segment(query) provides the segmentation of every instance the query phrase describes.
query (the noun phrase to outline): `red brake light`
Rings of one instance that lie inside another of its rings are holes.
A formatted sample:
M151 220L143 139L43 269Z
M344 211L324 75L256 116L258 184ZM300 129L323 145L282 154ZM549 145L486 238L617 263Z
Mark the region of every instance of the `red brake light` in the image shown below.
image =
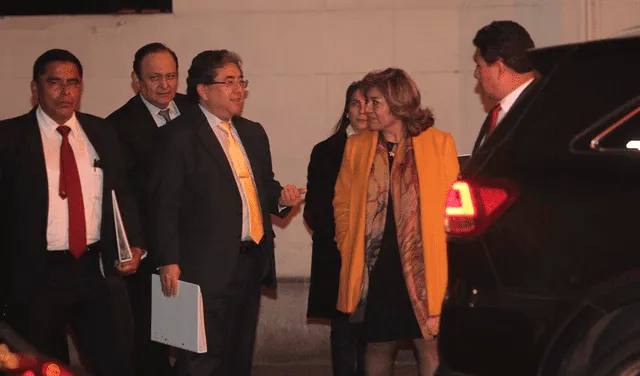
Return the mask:
M481 233L500 215L507 209L517 196L517 192L513 185L504 182L476 183L464 180L457 180L452 184L447 197L445 209L445 229L448 234L454 236L475 236Z
M51 362L48 362L43 365L42 370L43 376L60 376L62 375L62 371L60 367L56 364Z

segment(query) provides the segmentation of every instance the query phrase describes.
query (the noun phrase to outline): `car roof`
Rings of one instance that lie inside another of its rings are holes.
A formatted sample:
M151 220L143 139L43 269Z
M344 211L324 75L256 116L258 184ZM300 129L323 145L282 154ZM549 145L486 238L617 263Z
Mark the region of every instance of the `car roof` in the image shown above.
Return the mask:
M640 25L637 25L624 29L614 36L614 38L623 38L640 36Z
M640 26L625 33L614 37L583 42L557 45L531 49L528 53L537 71L544 75L548 73L555 66L569 55L577 53L584 57L610 53L628 55L637 54L640 49Z

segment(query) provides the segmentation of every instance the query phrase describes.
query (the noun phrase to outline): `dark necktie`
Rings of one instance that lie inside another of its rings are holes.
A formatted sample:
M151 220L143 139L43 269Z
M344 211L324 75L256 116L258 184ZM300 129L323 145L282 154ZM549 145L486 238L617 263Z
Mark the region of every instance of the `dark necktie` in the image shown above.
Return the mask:
M501 109L501 105L499 103L495 106L494 106L490 113L490 121L489 125L487 129L487 135L491 133L495 128L497 125L498 116Z
M56 129L62 136L62 142L60 150L60 167L59 194L61 198L67 199L69 220L68 233L69 251L74 257L79 258L85 251L87 247L85 215L83 199L80 179L75 157L68 138L71 128L66 126L60 126Z
M169 108L161 110L158 113L160 116L164 118L166 122L169 122L171 119L169 114L170 110Z

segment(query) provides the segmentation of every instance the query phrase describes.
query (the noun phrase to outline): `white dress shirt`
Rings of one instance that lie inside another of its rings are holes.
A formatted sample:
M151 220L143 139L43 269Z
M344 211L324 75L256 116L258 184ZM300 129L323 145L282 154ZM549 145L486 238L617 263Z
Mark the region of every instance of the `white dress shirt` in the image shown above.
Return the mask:
M250 231L250 223L249 210L246 197L240 181L234 166L230 158L228 149L229 141L227 133L219 126L224 122L200 105L199 106L205 115L210 126L221 145L224 151L231 169L234 173L234 177L242 200L242 217L243 215L241 240L246 241L251 240ZM255 185L255 177L253 173L251 165L241 140L232 122L229 120L230 129L240 146L242 152L247 161L247 164Z
M499 103L501 107L501 109L498 114L496 125L498 125L506 115L516 101L525 89L532 83L534 79L532 78L525 82L503 98Z
M166 124L166 119L159 114L159 112L164 109L159 108L146 100L141 94L138 94L147 108L150 112L157 126L160 127ZM169 116L171 120L177 118L180 114L179 110L175 104L173 100L168 104L169 112Z
M36 114L42 141L47 175L48 187L47 249L51 251L69 249L68 236L69 227L68 206L68 201L59 197L60 157L62 135L56 130L59 125L38 107ZM92 244L100 240L100 233L102 214L103 172L101 168L93 167L99 158L96 152L74 114L70 120L65 124L71 128L69 135L69 142L74 153L81 184L85 214L87 245Z

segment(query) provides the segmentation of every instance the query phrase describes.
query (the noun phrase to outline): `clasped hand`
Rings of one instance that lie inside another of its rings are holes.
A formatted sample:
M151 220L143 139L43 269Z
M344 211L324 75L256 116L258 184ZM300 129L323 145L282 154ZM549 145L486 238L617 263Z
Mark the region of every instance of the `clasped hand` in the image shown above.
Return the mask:
M297 205L303 201L302 194L306 194L306 188L298 188L294 185L289 184L283 187L280 194L279 205L285 207L293 206Z

